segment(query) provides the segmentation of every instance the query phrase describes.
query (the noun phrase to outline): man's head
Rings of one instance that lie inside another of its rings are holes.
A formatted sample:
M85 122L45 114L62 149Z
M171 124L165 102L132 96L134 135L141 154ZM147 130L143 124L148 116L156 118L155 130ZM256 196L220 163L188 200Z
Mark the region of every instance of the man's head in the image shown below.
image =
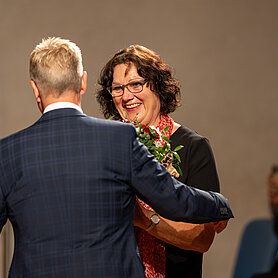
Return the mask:
M42 41L42 42L35 47L30 56L30 74L31 82L38 104L44 99L51 97L53 99L59 99L59 101L63 101L63 97L74 94L80 96L86 88L86 77L86 73L83 72L82 58L80 49L76 44L67 40L53 37ZM44 105L50 103L45 103L39 110L44 110Z

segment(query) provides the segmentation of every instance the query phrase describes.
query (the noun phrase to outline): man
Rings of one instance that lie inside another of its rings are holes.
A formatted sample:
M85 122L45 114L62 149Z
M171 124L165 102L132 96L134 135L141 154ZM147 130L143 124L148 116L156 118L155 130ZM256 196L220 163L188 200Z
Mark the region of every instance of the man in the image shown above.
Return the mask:
M0 231L9 217L13 226L15 237L15 247L13 260L9 277L56 277L76 277L81 278L100 277L144 277L144 272L134 237L133 222L134 203L136 194L163 216L173 220L199 223L223 220L233 217L228 204L222 195L195 190L186 186L171 178L170 174L149 154L145 146L139 143L135 129L132 125L92 118L83 114L81 108L81 96L86 92L87 74L83 70L81 53L78 47L72 42L58 38L49 38L36 46L30 57L30 69L31 83L38 106L43 115L35 124L0 141Z

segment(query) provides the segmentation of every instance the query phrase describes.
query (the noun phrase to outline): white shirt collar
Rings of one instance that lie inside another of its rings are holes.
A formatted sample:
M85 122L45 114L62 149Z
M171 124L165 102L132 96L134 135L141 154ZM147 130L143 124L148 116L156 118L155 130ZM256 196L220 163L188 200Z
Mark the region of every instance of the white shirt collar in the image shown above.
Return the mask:
M77 105L71 102L56 102L54 103L53 103L49 105L45 108L43 113L45 113L56 109L69 108L73 108L81 112L82 114L83 112L80 106Z

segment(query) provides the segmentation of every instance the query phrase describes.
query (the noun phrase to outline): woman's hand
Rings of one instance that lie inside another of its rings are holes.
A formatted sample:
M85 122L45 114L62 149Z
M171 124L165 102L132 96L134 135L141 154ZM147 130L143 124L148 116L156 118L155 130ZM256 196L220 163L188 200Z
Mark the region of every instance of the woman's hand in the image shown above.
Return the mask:
M142 229L146 230L149 226L151 224L150 219L151 215L155 212L146 209L140 204L137 198L136 199L134 211L134 226L136 226Z
M214 230L217 233L221 233L227 226L229 220L222 220L224 221L214 222L212 223Z

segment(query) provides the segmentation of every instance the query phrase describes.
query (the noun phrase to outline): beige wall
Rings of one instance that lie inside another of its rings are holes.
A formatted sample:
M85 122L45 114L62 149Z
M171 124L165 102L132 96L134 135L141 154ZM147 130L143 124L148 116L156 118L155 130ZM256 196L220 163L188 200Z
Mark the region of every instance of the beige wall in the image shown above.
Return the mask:
M230 222L229 227L223 234L217 236L213 245L204 260L204 278L216 278L231 277L232 271L242 229L249 220L258 217L269 217L266 187L266 176L272 164L278 161L277 105L278 101L278 47L278 1L270 0L249 0L185 0L97 1L88 0L72 1L27 1L0 1L0 27L1 43L0 62L0 137L23 128L34 122L39 116L28 81L28 57L32 49L43 37L60 36L74 40L82 48L85 67L89 76L89 88L83 100L83 108L88 115L101 117L93 94L99 70L114 52L133 43L139 43L157 51L174 69L182 87L183 106L173 115L176 121L189 127L208 137L213 147L216 159L223 192L231 202L236 218ZM0 245L0 278L4 267L3 256L10 256L3 253L3 232ZM7 245L11 246L10 239Z

